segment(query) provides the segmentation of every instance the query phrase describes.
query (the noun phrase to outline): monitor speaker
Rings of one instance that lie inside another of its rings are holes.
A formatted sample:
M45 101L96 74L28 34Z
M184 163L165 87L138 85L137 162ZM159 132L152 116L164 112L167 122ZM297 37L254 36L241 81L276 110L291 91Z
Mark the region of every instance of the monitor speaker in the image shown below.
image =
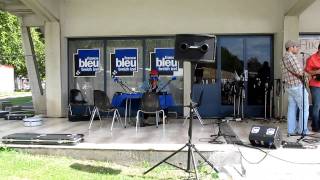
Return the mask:
M281 144L282 140L282 137L280 132L279 127L268 126L258 125L253 125L251 128L251 130L249 136L249 140L252 145L255 146L270 148L279 148Z
M204 34L177 34L175 40L175 59L181 61L202 62L209 63L213 63L215 62L216 40L216 36L212 35Z

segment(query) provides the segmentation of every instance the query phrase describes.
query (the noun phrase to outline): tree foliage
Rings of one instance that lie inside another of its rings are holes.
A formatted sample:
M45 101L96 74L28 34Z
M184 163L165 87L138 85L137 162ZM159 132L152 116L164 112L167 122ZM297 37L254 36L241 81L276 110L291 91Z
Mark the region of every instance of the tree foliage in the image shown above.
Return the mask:
M27 70L25 60L25 55L23 51L22 44L22 40L20 22L19 18L7 12L0 11L0 64L5 65L12 65L14 68L16 76L22 76L27 77ZM44 41L39 32L36 28L31 28L31 35L33 40L37 62L41 79L45 78L45 67L44 63L45 59L44 52Z

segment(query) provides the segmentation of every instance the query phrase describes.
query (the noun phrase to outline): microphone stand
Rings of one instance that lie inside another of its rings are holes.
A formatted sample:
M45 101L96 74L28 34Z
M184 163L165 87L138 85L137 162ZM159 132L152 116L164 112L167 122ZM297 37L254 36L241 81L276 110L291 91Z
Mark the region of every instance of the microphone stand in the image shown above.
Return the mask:
M160 88L157 92L161 92L161 90L162 90L168 86L171 82L172 81L174 80L172 79L170 79L167 83Z
M127 83L124 83L121 79L120 82L119 82L121 86L125 87L129 92L133 93L135 92L131 90L126 84Z
M299 142L304 139L307 135L304 129L305 129L305 119L304 114L305 116L304 112L305 106L305 76L303 71L302 80L302 97L303 95L302 100L302 129L301 133L300 138L297 139L297 142ZM305 53L300 53L302 54L303 68L305 65L304 66L305 57Z
M129 92L131 93L135 92L133 91L119 78L113 77L118 81L114 81L118 83L125 92Z

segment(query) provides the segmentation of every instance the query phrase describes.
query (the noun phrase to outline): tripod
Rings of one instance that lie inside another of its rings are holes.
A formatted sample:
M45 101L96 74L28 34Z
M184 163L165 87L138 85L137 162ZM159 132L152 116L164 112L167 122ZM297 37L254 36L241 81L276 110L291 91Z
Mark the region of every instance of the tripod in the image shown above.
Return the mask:
M221 124L225 121L221 120L216 123L218 126L218 133L216 134L210 135L210 137L216 137L214 138L213 139L209 141L209 143L218 144L222 144L222 142L217 140L219 137L233 137L233 138L237 136L231 135L230 135L222 133L221 128Z
M194 157L195 152L210 166L217 172L219 172L214 166L214 165L207 160L205 156L201 154L199 150L196 148L194 144L192 144L192 125L194 114L193 114L196 107L195 104L197 103L192 102L192 92L190 94L190 102L188 106L185 106L189 108L189 120L188 137L188 141L184 146L173 153L143 173L144 175L151 171L155 168L162 164L162 163L166 163L172 166L182 170L188 173L195 173L196 178L197 180L199 179L199 175L197 169L197 165L196 161L195 156ZM168 158L169 159L178 153L183 151L182 150L187 147L188 148L187 167L186 169L180 167L174 164L167 162ZM193 166L194 172L191 169L191 162ZM201 92L202 95L203 91L203 89ZM191 89L192 91L192 86L191 85Z

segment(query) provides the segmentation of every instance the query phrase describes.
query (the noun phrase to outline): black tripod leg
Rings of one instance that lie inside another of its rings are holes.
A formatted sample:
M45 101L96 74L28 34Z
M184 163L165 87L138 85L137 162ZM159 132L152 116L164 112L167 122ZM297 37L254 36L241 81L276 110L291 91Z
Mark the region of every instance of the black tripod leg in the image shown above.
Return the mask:
M191 151L192 159L194 168L195 174L197 180L199 179L199 174L198 173L197 166L194 154L194 150L191 148L190 147Z
M190 172L191 166L190 168L191 162L191 148L192 147L188 146L188 150L187 163L187 171Z
M169 156L164 159L149 169L143 173L144 175L151 171L158 166L163 163L167 161L165 160L167 160L176 154L184 149L187 145L188 144L185 145L181 148L173 153Z
M204 161L214 169L216 173L220 172L214 167L214 165L207 160L206 157L203 156L200 152L201 151L197 151L199 150L193 145L192 147L201 157Z

